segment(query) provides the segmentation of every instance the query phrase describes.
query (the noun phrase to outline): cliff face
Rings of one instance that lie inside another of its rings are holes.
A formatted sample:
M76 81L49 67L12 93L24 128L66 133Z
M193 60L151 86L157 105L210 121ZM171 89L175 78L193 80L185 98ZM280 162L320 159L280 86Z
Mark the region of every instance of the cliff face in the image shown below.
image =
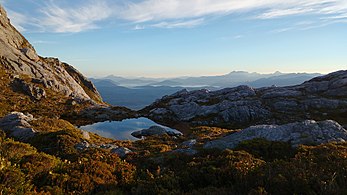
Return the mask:
M335 120L344 125L347 125L347 71L339 71L327 75L315 78L300 85L287 87L271 87L255 89L247 86L241 86L234 88L229 88L211 92L207 90L202 90L189 92L184 90L169 96L164 97L146 108L142 111L146 115L155 120L163 123L174 124L181 122L186 122L199 125L205 125L220 126L234 128L242 128L250 125L263 124L281 124L309 119L316 120Z
M43 58L38 55L33 47L11 24L3 7L0 6L0 63L1 69L5 70L11 77L11 81L17 89L21 89L22 90L33 98L39 100L43 97L47 96L45 90L48 89L64 96L76 99L80 101L87 101L91 100L95 103L102 103L102 100L98 92L93 84L73 67L67 64L61 62L57 59L51 58Z

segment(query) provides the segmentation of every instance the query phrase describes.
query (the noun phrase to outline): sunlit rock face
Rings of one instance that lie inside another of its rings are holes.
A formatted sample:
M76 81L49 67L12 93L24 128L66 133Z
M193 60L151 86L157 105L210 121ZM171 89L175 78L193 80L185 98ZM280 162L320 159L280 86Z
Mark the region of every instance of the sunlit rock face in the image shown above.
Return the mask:
M88 100L92 100L96 102L101 102L101 98L94 85L73 67L54 58L43 58L38 55L32 45L11 25L10 21L7 17L6 11L0 5L0 62L1 68L6 70L12 77L20 80L23 85L29 86L36 91L39 91L42 95L45 88L49 88L67 97L72 97L83 101ZM34 99L41 99L36 96Z

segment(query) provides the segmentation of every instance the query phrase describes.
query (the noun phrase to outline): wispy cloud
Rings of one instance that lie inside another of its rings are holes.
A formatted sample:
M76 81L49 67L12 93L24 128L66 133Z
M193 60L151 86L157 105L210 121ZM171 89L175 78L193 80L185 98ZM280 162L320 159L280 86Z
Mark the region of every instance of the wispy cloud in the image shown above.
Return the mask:
M22 32L26 31L25 27L23 27L29 23L31 23L29 18L22 14L15 12L11 10L7 10L8 17L11 18L11 22L13 26L14 25L17 29L18 30L21 32Z
M57 42L53 41L49 41L39 40L35 40L37 41L32 41L33 44L57 44Z
M211 21L202 19L217 16L228 16L233 17L233 14L244 13L245 17L255 20L261 20L304 15L315 15L318 21L322 18L336 22L347 17L347 0L288 0L284 1L278 0L180 0L124 0L120 1L104 0L94 0L78 1L78 3L67 1L49 0L49 2L41 0L39 8L39 14L33 16L36 22L44 31L55 32L78 32L100 28L102 22L113 22L128 23L133 27L135 24L134 30L140 30L146 27L159 28L181 28L194 27ZM21 16L17 16L12 15L11 18L16 25L23 30L25 29L25 17Z
M128 1L123 8L121 15L124 19L136 22L156 21L160 20L175 19L202 17L208 15L225 15L237 12L246 12L256 10L262 10L259 17L264 19L284 16L301 14L312 13L331 14L346 13L347 5L346 0L288 0L284 1L274 0L244 0L240 1L234 0L198 0L200 1L192 0L145 0L137 3L135 3Z
M141 30L145 29L145 26L143 25L136 24L134 28L132 29L135 30Z
M191 28L200 25L204 22L204 18L198 18L200 19L196 19L183 21L163 22L158 23L151 25L152 27L163 28Z
M108 18L112 15L112 10L105 1L88 1L84 3L84 4L74 8L60 7L52 1L44 7L39 10L43 14L43 18L40 22L40 25L44 28L54 32L79 32L87 30L94 29L98 28L97 22L104 20Z

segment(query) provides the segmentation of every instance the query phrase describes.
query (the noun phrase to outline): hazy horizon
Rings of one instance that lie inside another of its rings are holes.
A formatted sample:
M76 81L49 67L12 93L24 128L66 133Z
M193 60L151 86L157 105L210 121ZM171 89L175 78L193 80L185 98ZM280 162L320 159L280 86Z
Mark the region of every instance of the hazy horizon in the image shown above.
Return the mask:
M87 76L91 78L96 78L96 79L100 78L104 78L109 76L113 76L126 78L131 79L141 78L152 79L150 78L157 79L171 79L178 78L195 77L214 76L223 76L228 74L232 72L245 72L249 73L268 74L276 74L274 73L279 72L282 74L306 74L304 73L311 74L328 74L332 72L283 72L279 71L269 72L253 72L242 70L233 70L228 72L219 74L214 74L190 75L180 75L169 77L161 76L155 77L143 75L144 76L134 76L124 75L114 74L94 75Z
M202 76L223 75L235 70L241 70L249 72L270 73L277 71L288 73L304 72L324 74L347 68L347 41L345 33L347 29L347 2L342 0L324 0L318 2L314 0L292 0L284 2L277 0L256 1L252 0L239 1L229 0L204 0L200 1L188 0L124 0L120 1L102 0L78 0L74 1L62 0L20 0L16 1L0 0L1 4L5 6L12 23L30 41L41 56L49 57L53 56L74 66L89 77L100 77L110 75L129 77L171 78L189 76Z

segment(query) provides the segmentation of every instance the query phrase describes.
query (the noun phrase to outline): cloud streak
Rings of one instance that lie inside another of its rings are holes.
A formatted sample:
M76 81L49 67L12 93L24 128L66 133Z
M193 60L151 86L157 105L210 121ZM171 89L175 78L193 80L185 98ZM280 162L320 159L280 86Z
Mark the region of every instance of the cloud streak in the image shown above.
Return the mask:
M243 1L235 0L198 0L200 1L192 0L146 0L137 3L127 2L123 8L121 17L127 20L137 22L142 22L164 20L202 17L210 15L226 15L239 12L247 12L257 10L262 10L262 12L258 18L266 19L271 18L293 15L313 13L314 14L338 14L347 12L347 3L343 0L288 0L284 1L278 0L241 0Z
M43 14L43 18L40 22L40 24L44 29L48 29L48 31L59 32L57 33L66 32L70 32L74 33L98 28L97 22L110 18L112 14L112 10L105 1L88 1L82 5L76 8L62 8L55 4L51 2L44 7L39 10Z
M66 32L70 32L75 33L99 28L102 22L111 22L128 23L135 27L134 30L140 30L146 27L157 28L187 28L199 26L207 22L206 18L217 16L223 16L234 17L234 14L242 13L248 18L255 20L265 20L292 16L309 15L319 16L317 20L323 19L337 22L342 19L346 19L347 13L347 0L288 0L284 1L280 0L185 0L124 0L120 1L102 0L93 0L83 1L72 6L68 3L64 4L57 0L50 0L49 3L42 3L38 9L40 14L36 19L38 25L45 31L61 33ZM16 25L23 30L25 29L23 17L17 15L11 17L14 21L17 17Z
M180 21L166 22L162 22L151 25L152 27L161 28L169 28L167 29L174 28L191 28L200 25L204 22L204 18L198 18L200 19L196 19L184 21Z
M21 32L25 32L27 28L23 27L29 23L31 23L29 19L24 15L13 11L11 10L7 10L8 17L11 18L11 23L15 26L17 30Z

